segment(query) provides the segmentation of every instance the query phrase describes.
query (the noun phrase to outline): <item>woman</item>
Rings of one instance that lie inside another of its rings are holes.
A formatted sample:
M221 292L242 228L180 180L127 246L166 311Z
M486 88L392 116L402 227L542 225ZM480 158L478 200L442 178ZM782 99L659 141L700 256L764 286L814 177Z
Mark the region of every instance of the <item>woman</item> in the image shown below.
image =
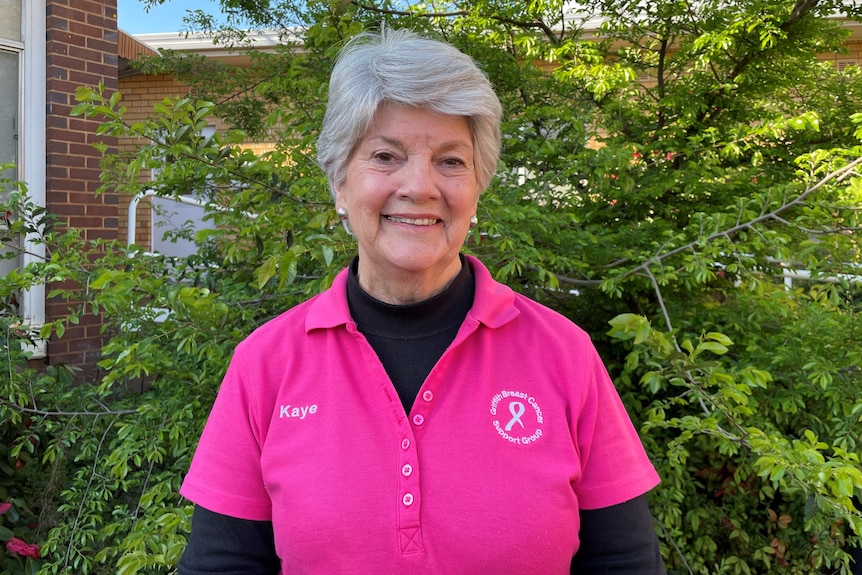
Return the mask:
M277 317L238 345L180 493L197 504L189 543L178 568L181 573L470 574L663 573L657 540L644 496L659 480L588 336L565 318L495 282L479 260L459 254L470 227L475 224L478 198L493 176L500 150L500 104L488 81L471 59L449 46L402 30L358 36L343 50L331 77L329 102L318 146L319 162L330 181L337 212L357 239L358 255L325 292Z

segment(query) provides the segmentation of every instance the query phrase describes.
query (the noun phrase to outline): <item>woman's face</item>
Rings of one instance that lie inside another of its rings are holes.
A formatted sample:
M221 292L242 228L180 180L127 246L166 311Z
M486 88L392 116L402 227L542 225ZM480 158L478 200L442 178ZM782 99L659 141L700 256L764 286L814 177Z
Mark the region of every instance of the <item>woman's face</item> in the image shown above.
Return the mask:
M358 242L360 285L375 298L392 303L407 303L428 298L445 288L460 270L459 252L468 231L471 216L475 215L480 191L475 173L472 135L466 117L439 115L423 109L394 104L383 104L378 110L368 131L351 152L344 182L336 186L336 207L346 209L350 226Z

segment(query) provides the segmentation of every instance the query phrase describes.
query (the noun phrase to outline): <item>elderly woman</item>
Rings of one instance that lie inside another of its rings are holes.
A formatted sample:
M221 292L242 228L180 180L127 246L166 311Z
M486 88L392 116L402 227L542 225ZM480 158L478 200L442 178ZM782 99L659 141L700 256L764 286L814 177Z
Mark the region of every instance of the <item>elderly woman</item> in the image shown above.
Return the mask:
M478 198L493 176L499 155L501 106L489 82L471 59L448 45L403 31L358 36L344 49L332 73L328 108L319 141L319 162L329 178L337 212L356 239L359 254L325 292L275 318L238 345L180 493L196 504L189 543L178 568L180 573L441 574L525 574L604 573L649 575L663 572L656 536L644 494L660 481L588 336L565 318L498 283L477 259L459 254L470 227L475 225Z

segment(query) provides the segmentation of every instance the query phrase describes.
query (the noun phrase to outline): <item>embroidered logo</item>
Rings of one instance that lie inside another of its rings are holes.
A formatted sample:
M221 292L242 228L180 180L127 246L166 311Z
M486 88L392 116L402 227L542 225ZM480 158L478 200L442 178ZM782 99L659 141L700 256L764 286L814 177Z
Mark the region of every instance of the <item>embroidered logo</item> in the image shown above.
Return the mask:
M512 444L525 445L533 443L542 437L544 420L541 408L535 398L524 392L516 391L501 391L492 397L490 405L490 414L494 416L493 425L498 435Z

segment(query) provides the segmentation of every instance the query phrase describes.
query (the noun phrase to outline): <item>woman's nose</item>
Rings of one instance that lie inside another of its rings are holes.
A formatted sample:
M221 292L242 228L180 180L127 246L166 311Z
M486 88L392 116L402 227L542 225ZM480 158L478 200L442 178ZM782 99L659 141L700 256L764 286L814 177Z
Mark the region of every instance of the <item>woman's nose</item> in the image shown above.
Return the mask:
M437 185L435 176L436 174L433 162L426 158L410 158L402 171L402 180L399 187L398 194L415 203L421 203L439 196L439 191Z

